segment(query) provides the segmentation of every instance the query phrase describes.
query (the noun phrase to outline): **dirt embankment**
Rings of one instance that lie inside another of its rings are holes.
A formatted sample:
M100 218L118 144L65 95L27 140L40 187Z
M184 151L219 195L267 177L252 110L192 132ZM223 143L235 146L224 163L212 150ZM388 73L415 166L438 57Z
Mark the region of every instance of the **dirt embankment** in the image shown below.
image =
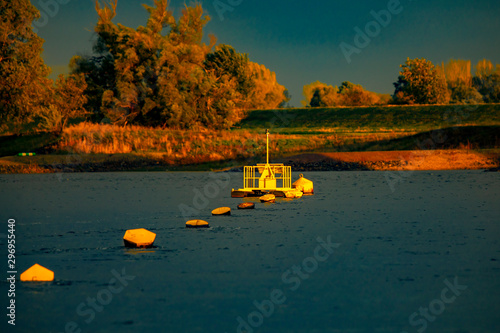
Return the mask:
M492 150L476 151L470 150L428 150L424 151L393 151L359 152L311 153L307 153L286 157L273 159L272 163L283 163L291 166L293 171L350 171L375 170L379 171L410 170L462 170L485 169L493 171L498 171L500 167L500 150ZM0 173L41 173L64 172L98 172L121 171L202 171L221 170L242 171L243 167L230 167L236 164L243 165L255 164L232 161L221 161L209 164L205 163L193 165L173 165L153 156L124 154L114 155L79 155L77 160L69 156L53 156L47 155L28 157L6 157L0 158Z
M395 151L361 152L319 153L310 153L297 155L281 159L278 161L292 166L292 170L301 171L326 171L359 170L430 170L492 169L491 170L500 168L500 152L496 151L488 151L482 152L467 150L429 150L425 151Z

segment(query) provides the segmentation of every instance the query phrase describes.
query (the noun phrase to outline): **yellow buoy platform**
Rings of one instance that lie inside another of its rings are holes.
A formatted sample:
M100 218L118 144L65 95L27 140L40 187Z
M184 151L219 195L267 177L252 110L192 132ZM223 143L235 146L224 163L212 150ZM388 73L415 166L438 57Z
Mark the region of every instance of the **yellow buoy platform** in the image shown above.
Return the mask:
M212 211L212 215L231 215L231 208L229 207L219 207L221 208L217 208Z
M54 279L54 272L38 264L35 264L20 275L21 282L22 281L53 281Z
M303 177L303 174L300 174L299 179L292 184L292 187L303 192L305 194L314 194L313 183L313 182Z
M186 228L207 228L209 227L209 223L203 220L191 220L186 222Z
M156 237L156 234L143 228L135 229L127 230L123 238L126 247L137 248L149 248L153 246L154 241Z

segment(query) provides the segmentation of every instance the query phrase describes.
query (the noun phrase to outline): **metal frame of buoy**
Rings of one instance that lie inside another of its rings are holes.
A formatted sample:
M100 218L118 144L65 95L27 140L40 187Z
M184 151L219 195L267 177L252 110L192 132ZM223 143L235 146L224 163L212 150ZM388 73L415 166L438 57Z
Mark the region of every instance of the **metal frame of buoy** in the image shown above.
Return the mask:
M258 164L254 166L244 166L243 188L236 190L232 189L232 197L242 197L247 196L256 192L258 194L266 193L276 191L281 191L285 192L292 189L291 176L291 166L286 166L282 163L269 163L269 136L270 132L266 129L266 164Z

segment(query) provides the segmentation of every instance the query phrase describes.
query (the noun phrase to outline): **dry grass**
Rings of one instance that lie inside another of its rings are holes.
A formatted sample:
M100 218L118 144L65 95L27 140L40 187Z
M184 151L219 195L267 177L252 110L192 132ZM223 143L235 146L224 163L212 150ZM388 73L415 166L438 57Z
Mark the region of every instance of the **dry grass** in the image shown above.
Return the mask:
M181 164L219 161L253 157L265 154L266 135L244 130L236 131L210 131L205 129L184 131L133 126L122 127L114 125L107 125L88 123L82 123L65 129L60 142L54 147L56 151L63 153L78 154L125 154L132 153L136 154L161 155L164 160ZM326 140L332 140L334 136L313 137L306 140L301 136L295 135L284 135L274 134L270 143L270 148L273 152L286 153L318 148L324 146Z

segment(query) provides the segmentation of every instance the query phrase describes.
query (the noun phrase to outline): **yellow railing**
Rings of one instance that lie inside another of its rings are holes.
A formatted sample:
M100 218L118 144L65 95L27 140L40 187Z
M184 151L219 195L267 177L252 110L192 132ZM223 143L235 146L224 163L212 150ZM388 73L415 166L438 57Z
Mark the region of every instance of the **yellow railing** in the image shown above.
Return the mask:
M291 188L291 167L283 164L258 164L255 166L244 166L244 183L243 185L245 190L283 190Z

